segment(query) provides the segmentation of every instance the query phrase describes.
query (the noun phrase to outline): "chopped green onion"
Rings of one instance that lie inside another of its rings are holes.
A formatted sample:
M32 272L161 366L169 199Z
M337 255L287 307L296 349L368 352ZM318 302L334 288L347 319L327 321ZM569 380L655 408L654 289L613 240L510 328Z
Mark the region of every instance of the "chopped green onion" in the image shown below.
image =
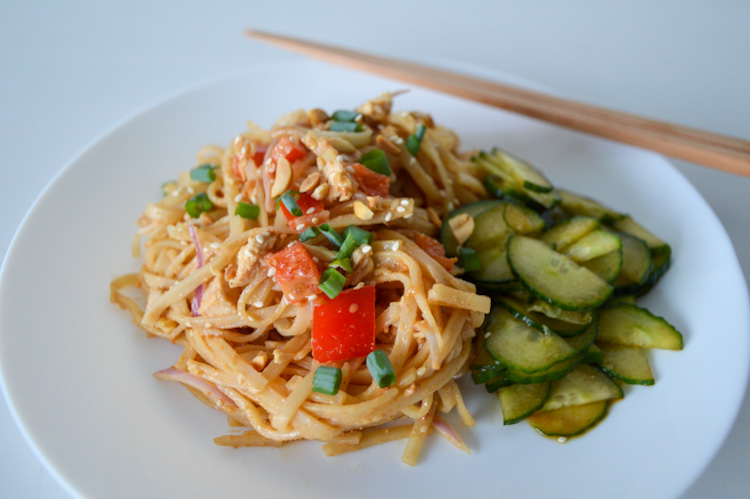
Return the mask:
M386 156L384 151L380 149L373 149L362 155L360 159L360 163L376 173L388 176L392 173Z
M416 156L420 148L420 144L423 137L426 131L426 126L423 124L419 124L416 131L416 134L410 134L407 138L405 143L406 147L413 156Z
M301 242L304 242L314 238L321 234L320 230L316 227L310 227L298 235Z
M291 191L285 191L281 196L281 201L292 216L298 217L303 216L303 213L297 202L293 192Z
M475 251L471 248L465 247L461 247L458 252L459 254L459 259L458 263L465 271L469 272L479 270L481 267L481 263Z
M396 377L391 363L387 354L384 350L375 350L366 357L366 364L368 369L374 380L380 388L385 388L395 383Z
M256 205L243 202L239 202L236 207L235 211L235 215L238 215L243 218L248 219L256 220L259 216L260 212L260 207Z
M359 227L354 225L349 225L351 226L346 227L342 233L342 237L346 238L350 232L358 245L367 244L371 244L374 237L372 233Z
M328 224L324 224L319 227L320 232L335 246L340 248L344 241L340 234Z
M339 390L342 378L342 372L340 368L322 365L317 368L314 374L312 390L316 392L331 395L336 395Z
M333 121L329 127L329 131L346 132L362 132L362 125L358 123L354 122L347 122Z
M360 114L356 111L344 110L338 110L333 113L331 117L334 121L339 122L351 122L355 121Z
M162 192L163 196L167 196L168 194L166 190L166 188L167 186L176 184L176 181L172 180L168 181L167 181L162 184Z
M185 204L185 209L188 214L193 218L198 218L201 213L210 211L213 207L213 204L208 197L206 193L199 193L188 200Z
M351 259L348 257L344 258L338 258L333 261L329 265L330 267L339 268L347 272L352 272L352 266Z
M322 274L318 287L331 299L335 298L343 289L346 283L346 278L333 267L328 267Z
M356 240L352 232L349 232L340 247L339 251L336 256L337 261L338 260L350 257L358 245Z
M208 164L203 164L194 169L191 170L190 175L191 179L198 182L203 182L208 183L212 182L216 180L216 175L214 171L216 167L212 165Z

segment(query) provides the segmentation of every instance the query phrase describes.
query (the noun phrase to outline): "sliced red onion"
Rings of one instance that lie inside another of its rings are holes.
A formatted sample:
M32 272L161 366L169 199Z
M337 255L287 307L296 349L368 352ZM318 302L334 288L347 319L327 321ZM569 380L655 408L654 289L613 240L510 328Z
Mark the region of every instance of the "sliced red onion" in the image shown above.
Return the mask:
M433 428L455 446L460 449L468 453L470 453L468 448L458 433L446 422L438 416L434 416L432 423Z
M196 249L197 267L199 269L204 265L203 252L195 228L191 223L188 227ZM200 316L198 310L200 306L204 290L204 286L202 283L195 289L191 305L191 311L193 316Z
M217 399L230 406L236 407L236 404L225 394L214 385L201 378L190 373L173 367L171 367L157 372L153 375L159 379L170 381L176 381L193 388L199 391L210 399Z

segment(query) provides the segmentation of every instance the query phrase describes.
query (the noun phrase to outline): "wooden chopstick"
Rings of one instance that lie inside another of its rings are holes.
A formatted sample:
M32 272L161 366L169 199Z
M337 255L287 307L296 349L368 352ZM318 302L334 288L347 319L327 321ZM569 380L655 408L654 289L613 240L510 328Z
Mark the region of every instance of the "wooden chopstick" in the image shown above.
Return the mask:
M750 177L750 142L697 129L636 116L508 85L459 74L420 64L391 59L314 42L292 38L255 30L245 30L249 37L298 53L328 62L410 83L500 108L565 127L655 151L670 156L735 174Z

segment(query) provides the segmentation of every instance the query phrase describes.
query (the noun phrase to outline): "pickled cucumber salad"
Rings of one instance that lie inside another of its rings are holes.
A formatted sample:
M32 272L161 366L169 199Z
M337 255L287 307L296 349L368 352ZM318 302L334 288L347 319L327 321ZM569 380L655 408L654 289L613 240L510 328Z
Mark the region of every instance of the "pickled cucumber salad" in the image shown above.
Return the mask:
M613 403L624 398L623 385L653 385L655 381L649 359L649 349L682 350L683 336L668 321L637 303L637 299L650 291L670 267L671 247L628 215L612 209L596 201L553 186L540 171L526 161L499 149L478 153L471 159L487 173L484 183L492 198L461 206L446 217L440 235L448 257L457 257L466 277L476 283L480 291L492 297L492 309L475 340L475 354L470 366L472 380L498 396L505 425L526 421L541 434L562 440L588 432L606 417Z

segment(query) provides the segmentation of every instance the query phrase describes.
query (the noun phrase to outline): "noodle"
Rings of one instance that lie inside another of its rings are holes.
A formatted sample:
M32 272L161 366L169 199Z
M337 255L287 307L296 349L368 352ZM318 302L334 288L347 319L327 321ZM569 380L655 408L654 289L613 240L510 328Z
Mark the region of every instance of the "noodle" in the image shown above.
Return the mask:
M225 148L210 145L199 150L197 159L203 179L185 171L176 182L165 185L165 198L145 207L133 253L140 257L140 240L145 247L141 272L116 278L111 284L111 300L129 313L133 322L149 334L185 346L176 364L156 374L158 378L183 383L198 399L229 416L230 426L244 426L245 432L216 438L218 446L278 446L295 439L324 441L323 449L329 457L397 439L408 438L402 461L414 466L427 435L435 429L464 451L467 447L438 414L456 410L464 425L474 426L454 379L466 371L474 331L488 311L489 298L477 295L474 285L459 278L452 261L421 242L436 235L441 220L460 203L482 198L484 192L473 164L459 150L455 134L434 124L430 117L419 113L391 113L391 94L385 94L360 106L347 131L330 130L333 119L320 109L290 113L267 132L252 123ZM326 302L318 285L319 273L331 268L345 277L345 292L374 288L375 349L386 352L396 381L381 388L361 355L323 363L316 356L315 311ZM336 235L357 226L372 235L371 243L358 244L340 263L340 249L321 233L325 223ZM315 372L322 363L340 369L341 379L337 394L330 395L315 389ZM295 262L293 279L286 274L283 258L295 254L314 264L306 276L303 263ZM363 166L364 158L380 150L391 172ZM125 293L127 288L138 288L145 297L145 308ZM408 148L408 141L419 134L419 151ZM299 201L299 213L287 200L289 196ZM314 230L300 245L302 232ZM241 214L249 206L256 216Z

